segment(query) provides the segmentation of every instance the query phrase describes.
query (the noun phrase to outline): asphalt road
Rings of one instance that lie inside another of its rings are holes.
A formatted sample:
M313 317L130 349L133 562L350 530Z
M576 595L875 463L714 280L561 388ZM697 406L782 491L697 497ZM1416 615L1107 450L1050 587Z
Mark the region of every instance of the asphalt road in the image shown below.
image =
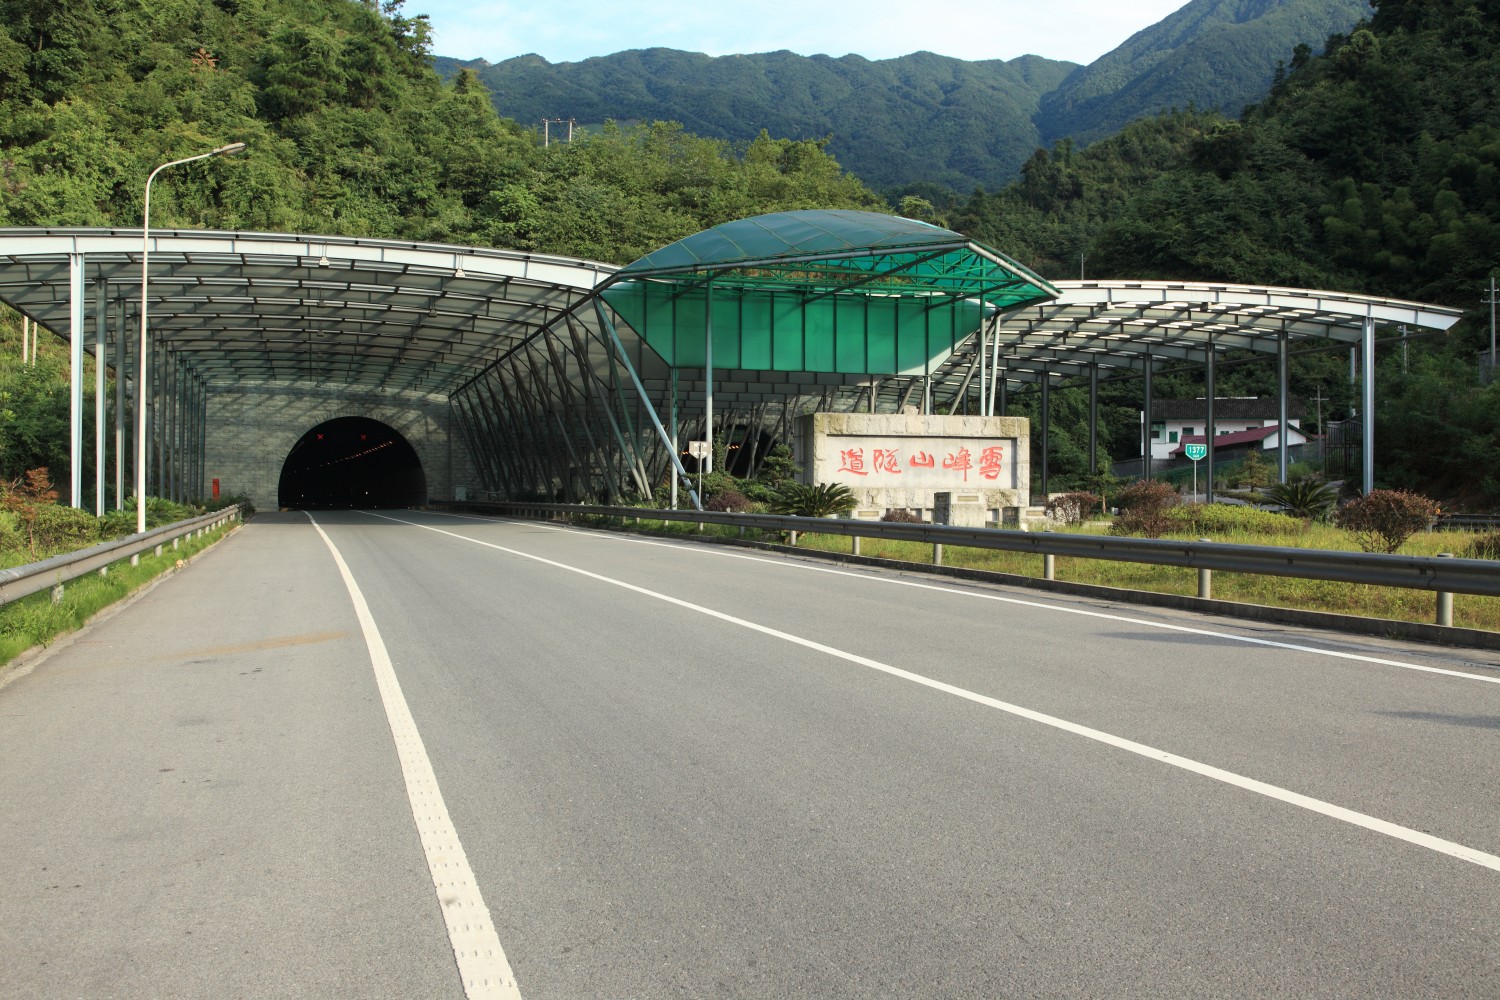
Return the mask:
M609 998L702 997L1500 997L1500 664L1495 655L1256 625L626 535L424 512L261 514L222 545L0 683L0 997L442 997Z

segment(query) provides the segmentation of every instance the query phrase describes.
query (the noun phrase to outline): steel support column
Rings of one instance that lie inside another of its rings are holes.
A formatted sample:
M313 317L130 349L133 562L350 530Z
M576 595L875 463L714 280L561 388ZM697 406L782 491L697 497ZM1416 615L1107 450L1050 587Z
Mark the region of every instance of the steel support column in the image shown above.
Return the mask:
M77 253L69 254L70 272L70 469L70 507L82 508L83 436L83 368L86 310L85 255Z
M630 361L613 323L606 313L599 299L595 298L594 307L601 324L611 338L616 354L623 363L637 392L645 405L646 410L658 435L671 451L671 459L674 469L687 486L695 510L703 510L701 499L691 483L676 451L671 449L670 439L654 407L646 393L634 366Z
M1288 481L1289 471L1290 426L1289 401L1289 334L1284 328L1278 336L1277 347L1278 381L1278 401L1279 439L1278 482L1284 484Z
M125 389L127 378L126 343L128 332L128 313L126 299L122 296L116 301L117 325L115 360L115 418L114 425L115 447L115 510L123 510L125 494L125 462L126 448L125 425L126 416Z
M1098 406L1099 372L1097 363L1089 363L1089 387L1088 448L1089 476L1097 474L1098 464Z
M1375 319L1371 316L1366 316L1363 321L1362 340L1363 369L1362 398L1362 480L1364 493L1368 495L1374 488L1375 372Z
M1209 333L1207 337L1205 357L1206 424L1205 431L1207 452L1206 457L1207 469L1205 479L1205 500L1209 503L1214 503L1215 424L1215 355L1213 334Z
M1144 350L1143 381L1143 404L1141 433L1142 457L1141 478L1150 480L1152 467L1151 446L1152 401L1152 381L1153 369L1151 348L1148 344Z
M1041 463L1041 491L1043 503L1046 502L1049 492L1050 421L1050 377L1043 371L1040 383Z

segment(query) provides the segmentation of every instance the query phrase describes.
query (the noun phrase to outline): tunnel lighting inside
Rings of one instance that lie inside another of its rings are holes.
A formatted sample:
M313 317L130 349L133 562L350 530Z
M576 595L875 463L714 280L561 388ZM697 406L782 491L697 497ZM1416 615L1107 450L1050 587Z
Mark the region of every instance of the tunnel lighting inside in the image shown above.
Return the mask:
M320 424L303 435L285 459L279 483L279 507L298 509L399 508L425 505L427 498L426 480L420 460L408 441L388 425L368 418L343 417Z

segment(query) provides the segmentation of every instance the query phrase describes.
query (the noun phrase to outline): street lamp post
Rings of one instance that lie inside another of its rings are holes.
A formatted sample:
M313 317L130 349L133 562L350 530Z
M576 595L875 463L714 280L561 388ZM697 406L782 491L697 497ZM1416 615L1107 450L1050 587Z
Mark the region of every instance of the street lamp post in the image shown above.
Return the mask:
M246 150L246 142L234 142L201 154L165 163L154 169L148 177L145 187L143 218L143 241L139 340L137 366L135 492L137 507L137 534L146 531L146 369L148 361L148 292L149 270L149 221L151 185L157 175L167 168L217 156L238 154Z

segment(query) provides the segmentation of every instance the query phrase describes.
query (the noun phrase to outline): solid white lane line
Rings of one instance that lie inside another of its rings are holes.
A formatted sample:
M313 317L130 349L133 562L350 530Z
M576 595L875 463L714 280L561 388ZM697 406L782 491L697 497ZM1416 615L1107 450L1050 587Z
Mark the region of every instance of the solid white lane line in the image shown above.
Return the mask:
M521 994L444 801L430 761L373 616L349 568L329 536L309 512L308 517L330 551L347 588L362 629L398 755L409 801L468 1000L520 1000Z
M846 651L584 569L428 525L378 514L371 515L410 525L583 576L825 654L1071 734L1156 761L1399 840L1500 872L1500 857L1488 853L1169 752L981 694Z
M503 523L524 525L588 537L600 536L631 544L652 545L732 559L741 559L763 564L787 567L881 584L906 587L1118 622L1330 657L1369 663L1499 685L1500 676L1483 675L1367 655L1334 650L1195 627L1185 626L995 594L812 564L796 560L772 558L722 550L715 546L685 545L640 538L627 538L608 533L589 532L578 529L503 518L474 518L482 523ZM464 515L443 515L457 518Z

